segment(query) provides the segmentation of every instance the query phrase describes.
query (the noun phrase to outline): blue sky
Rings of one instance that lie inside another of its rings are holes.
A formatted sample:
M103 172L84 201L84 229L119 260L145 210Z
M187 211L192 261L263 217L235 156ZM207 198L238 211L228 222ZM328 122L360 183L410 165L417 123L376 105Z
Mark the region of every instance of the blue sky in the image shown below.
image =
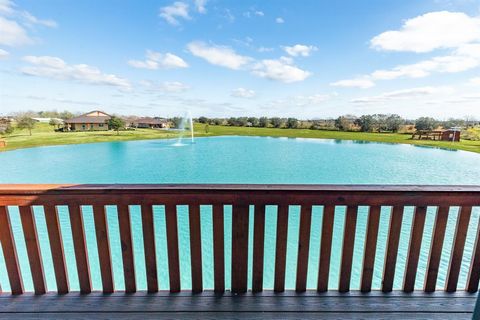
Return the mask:
M441 118L471 116L480 117L480 0L370 1L285 1L228 1L212 0L144 1L88 0L76 1L54 0L0 0L0 114L24 110L65 109L78 112L101 109L111 113L168 116L181 115L190 110L194 116L294 116L300 118L334 117L342 114L397 113L407 117L430 116Z

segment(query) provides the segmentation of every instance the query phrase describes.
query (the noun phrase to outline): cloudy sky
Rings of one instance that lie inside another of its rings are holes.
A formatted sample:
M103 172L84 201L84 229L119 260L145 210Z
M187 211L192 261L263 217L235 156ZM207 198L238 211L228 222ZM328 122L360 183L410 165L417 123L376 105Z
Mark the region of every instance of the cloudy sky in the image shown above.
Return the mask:
M263 116L294 116L300 118L334 117L342 114L397 113L407 117L430 116L445 118L472 115L480 119L480 0L406 0L400 1L368 0L237 1L206 0L152 1L119 0L0 0L0 114L23 110L66 109L79 112L97 109L124 114L175 116L190 111L195 116Z

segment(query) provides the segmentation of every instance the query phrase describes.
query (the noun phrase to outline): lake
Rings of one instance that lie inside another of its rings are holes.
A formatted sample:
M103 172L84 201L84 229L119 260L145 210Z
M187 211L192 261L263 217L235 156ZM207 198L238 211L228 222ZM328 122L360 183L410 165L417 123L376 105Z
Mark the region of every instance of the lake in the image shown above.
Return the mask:
M480 154L409 145L320 139L249 137L233 137L196 138L194 145L185 139L182 146L176 146L174 140L158 140L119 142L33 148L0 153L0 183L234 183L329 184L480 184ZM201 211L204 288L213 288L212 216L210 206L202 206ZM182 289L191 287L188 224L188 208L179 205L178 215L180 258ZM168 289L168 271L166 245L164 208L160 205L154 207L160 289ZM272 288L275 250L276 207L267 207L266 219L264 288ZM288 233L286 288L294 288L300 207L291 206ZM107 207L115 285L117 289L123 289L123 273L116 207ZM138 289L146 289L146 284L140 209L132 206L132 226L137 283ZM308 288L316 288L322 211L321 205L313 208L309 269L307 280ZM93 219L91 207L84 207L84 217L93 287L100 290L101 282ZM73 291L79 289L67 208L60 206L59 211L69 279ZM34 207L48 289L52 290L56 288L47 232L42 208ZM337 288L345 209L337 206L334 228L330 282L330 288ZM352 273L352 289L359 288L359 283L367 214L367 208L359 207ZM21 225L17 208L11 207L10 212L22 272L25 276L25 289L33 290ZM373 288L380 288L389 217L389 207L383 207L381 217L373 284ZM413 208L406 208L402 228L394 287L401 288ZM422 287L435 214L434 207L428 209L416 286ZM438 286L444 285L458 208L451 208L439 273ZM479 208L474 208L468 233L459 286L464 286L480 212ZM225 226L226 288L230 287L231 207L225 206ZM0 284L4 290L10 290L2 254L0 258ZM253 231L253 213L249 222ZM250 245L254 239L250 232Z

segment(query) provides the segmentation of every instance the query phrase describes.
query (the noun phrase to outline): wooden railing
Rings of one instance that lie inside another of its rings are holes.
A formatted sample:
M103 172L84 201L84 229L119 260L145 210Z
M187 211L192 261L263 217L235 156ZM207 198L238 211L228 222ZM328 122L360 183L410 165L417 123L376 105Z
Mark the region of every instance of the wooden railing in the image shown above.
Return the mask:
M103 293L117 292L114 283L106 211L106 206L113 205L117 207L125 288L127 294L137 291L130 209L140 205L142 226L147 288L148 292L159 291L155 235L166 232L168 259L169 290L176 293L181 290L177 205L188 205L188 211L192 292L204 291L202 275L201 205L212 205L213 261L214 291L221 293L227 290L237 293L246 292L250 286L253 292L263 291L264 273L265 214L266 206L277 205L276 240L273 289L278 293L285 290L289 206L300 206L300 216L295 289L299 293L306 290L312 232L320 233L320 244L317 291L328 291L332 251L332 237L334 220L338 206L346 207L338 288L340 292L350 291L358 206L368 206L368 218L364 244L360 291L371 291L378 238L381 208L391 210L385 253L381 291L390 292L393 288L401 230L405 207L415 207L409 238L402 289L406 292L414 291L427 211L427 207L436 207L435 219L425 274L424 291L431 292L437 290L437 281L450 207L459 207L444 290L448 292L456 291L460 272L468 228L471 220L472 208L480 206L480 186L345 186L323 185L0 185L0 239L12 294L21 294L25 292L17 254L17 244L13 234L9 211L16 206L19 210L35 294L44 294L47 290L33 206L43 206L58 293L64 294L70 291L58 212L58 206L67 206L71 229L80 293L92 292L91 276L82 211L85 205L93 206L95 230ZM225 248L224 205L232 205L231 273L231 288L225 286ZM478 288L480 273L480 228L476 228L476 235L465 290L475 292ZM164 205L166 230L155 230L153 206ZM322 230L312 230L312 206L322 206ZM253 260L249 283L249 249ZM253 206L253 229L249 225L251 206ZM253 243L249 243L249 235L253 231Z

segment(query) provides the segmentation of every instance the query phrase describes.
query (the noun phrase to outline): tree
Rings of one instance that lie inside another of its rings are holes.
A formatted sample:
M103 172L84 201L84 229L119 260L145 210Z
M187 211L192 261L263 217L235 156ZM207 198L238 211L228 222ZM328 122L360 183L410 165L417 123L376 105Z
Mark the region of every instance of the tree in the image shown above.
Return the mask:
M29 130L29 134L31 137L32 133L32 129L34 129L36 122L35 120L30 117L26 116L23 116L18 119L17 120L17 128L20 129L25 129Z
M362 115L362 116L355 120L355 124L359 126L361 131L366 132L371 132L374 130L375 126L375 121L374 116L370 115ZM341 124L342 126L345 124ZM346 129L342 129L340 130L344 130Z
M203 116L202 116L198 118L198 122L201 123L208 123L209 119Z
M269 126L270 123L268 118L266 117L263 117L259 118L259 126L261 127L265 127L265 128Z
M60 125L61 124L57 119L53 118L51 118L49 122L49 125L53 126L51 127L56 127Z
M13 133L15 129L11 124L10 122L2 123L0 121L0 134L5 135L5 136L9 135Z
M8 124L5 130L4 129L4 134L7 135L9 135L13 133L15 129L11 124Z
M433 118L429 117L419 117L415 122L415 126L416 130L433 130L438 125L437 121Z
M286 124L287 128L298 128L299 122L296 118L288 118Z
M255 117L248 117L247 121L249 121L247 122L251 124L250 125L254 127L258 127L259 125L259 119Z
M347 131L351 129L352 123L348 118L344 116L339 116L335 121L335 127L342 131Z
M473 127L476 121L476 120L475 116L471 115L466 115L464 119L465 119L465 124L468 129L471 125Z
M396 114L392 114L388 116L386 120L386 128L388 131L397 132L400 128L405 122L405 120L400 116Z
M280 128L282 127L284 123L283 119L282 119L278 117L274 117L270 119L271 124L276 128Z
M108 120L108 125L110 129L117 131L117 135L119 135L119 130L125 127L125 121L122 119L114 116Z

